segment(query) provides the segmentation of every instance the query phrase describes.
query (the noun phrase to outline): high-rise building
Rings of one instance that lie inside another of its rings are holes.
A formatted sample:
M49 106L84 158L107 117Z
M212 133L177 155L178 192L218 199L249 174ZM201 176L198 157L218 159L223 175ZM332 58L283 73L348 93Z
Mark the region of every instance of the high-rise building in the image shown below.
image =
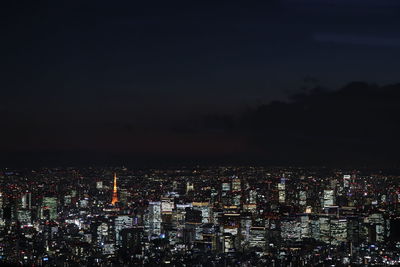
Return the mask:
M310 221L309 216L307 215L304 215L300 216L300 220L301 234L301 239L308 238L311 236Z
M348 188L350 185L350 183L351 175L343 175L343 186L344 188Z
M125 204L129 203L128 202L128 201L130 194L128 190L126 189L120 189L119 192L119 201Z
M21 209L23 210L18 210L17 215L18 221L23 225L27 225L31 223L31 211L26 209Z
M122 243L122 238L121 231L124 229L133 227L133 218L129 216L117 216L115 219L114 223L115 225L115 234L116 238L115 239L118 246L119 244L119 247Z
M3 194L4 193L0 192L0 224L2 223L3 219Z
M264 248L266 243L266 232L265 227L252 227L250 228L249 237L249 247L257 247Z
M306 206L307 202L307 192L305 191L300 191L299 194L299 205L304 206Z
M98 190L103 189L103 182L101 181L97 181L96 184L96 189L100 189Z
M336 219L331 219L330 224L330 244L335 245L340 245L341 243L345 243L347 240L347 233L348 235L347 226L347 220L343 218L344 219L334 218Z
M241 189L241 180L237 178L236 178L232 180L232 190L235 191L240 191Z
M44 197L43 200L41 211L41 216L44 220L45 219L53 220L57 218L57 198L55 197Z
M27 192L23 194L21 198L21 208L24 209L31 209L31 204L32 194L29 192Z
M257 202L257 191L255 190L251 190L249 191L248 202L250 204L256 204Z
M168 214L172 213L172 211L174 207L174 203L173 198L166 197L162 197L161 202L161 209L163 214Z
M133 228L126 228L121 230L121 248L122 255L126 256L130 256L137 257L141 255L143 250L142 240L143 238L144 232L142 227L137 227Z
M301 241L302 228L301 224L297 218L287 218L281 221L281 236L283 240Z
M191 182L187 182L186 185L186 193L189 193L190 191L194 191L194 184Z
M227 192L225 191L230 191L231 189L231 183L225 182L223 183L222 184L222 191Z
M210 210L209 203L207 202L193 202L192 205L193 205L193 209L199 210L201 211L202 219L202 223L209 223L210 221Z
M157 235L157 236L161 234L161 224L162 220L161 215L161 202L149 202L148 211L146 215L145 222L145 230L148 234L149 236L153 235Z
M283 177L280 182L279 184L278 182L278 197L279 203L285 203L286 199L286 191L285 180Z
M334 204L334 190L324 190L323 193L323 207L329 206L333 206Z
M372 243L379 242L384 242L385 238L390 235L388 233L390 229L390 224L383 216L383 214L379 213L373 213L368 216L365 220L366 226L366 231L368 235L368 241ZM389 226L389 229L386 227Z

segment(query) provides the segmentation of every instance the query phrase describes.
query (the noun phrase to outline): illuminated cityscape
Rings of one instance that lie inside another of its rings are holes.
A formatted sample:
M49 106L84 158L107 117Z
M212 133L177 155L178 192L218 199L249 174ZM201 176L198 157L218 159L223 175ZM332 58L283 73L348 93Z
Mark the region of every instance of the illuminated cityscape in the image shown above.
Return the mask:
M112 1L108 0L62 1L5 1L1 4L0 82L0 266L112 267L143 266L199 267L252 266L290 267L305 266L331 267L370 266L400 266L400 0L331 0L199 1Z
M4 263L71 266L78 264L85 266L163 265L242 266L266 265L277 266L329 266L396 265L400 263L399 209L400 205L399 176L381 171L333 170L322 168L285 168L243 167L202 167L198 166L167 169L88 168L59 168L31 170L4 170L1 174L1 225L0 259Z

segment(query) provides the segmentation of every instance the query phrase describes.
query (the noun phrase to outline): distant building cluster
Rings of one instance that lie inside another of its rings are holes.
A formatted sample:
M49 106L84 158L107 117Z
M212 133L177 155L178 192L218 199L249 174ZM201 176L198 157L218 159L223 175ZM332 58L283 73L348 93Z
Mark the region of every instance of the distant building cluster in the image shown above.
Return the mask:
M176 266L303 266L400 265L400 176L375 171L331 170L320 168L203 167L185 167L178 169L158 169L130 170L126 168L57 168L34 170L3 170L0 174L0 263L27 265L74 266L141 266L167 265Z

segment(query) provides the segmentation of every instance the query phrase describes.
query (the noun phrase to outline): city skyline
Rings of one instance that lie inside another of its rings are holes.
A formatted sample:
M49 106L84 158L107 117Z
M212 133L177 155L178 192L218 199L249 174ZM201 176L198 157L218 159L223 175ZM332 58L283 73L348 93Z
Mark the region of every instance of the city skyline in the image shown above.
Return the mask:
M273 267L314 266L400 266L400 102L400 0L279 0L255 1L111 1L99 0L77 1L7 1L0 7L1 43L0 120L0 265L11 266L101 267L114 266L234 267L269 266Z
M30 170L0 170L0 224L0 263L46 266L73 265L78 263L83 266L152 266L156 265L237 266L349 266L396 265L400 264L399 206L399 175L385 171L333 169L323 168L279 168L222 166L208 167L197 167L134 170L124 167L104 168L49 168Z

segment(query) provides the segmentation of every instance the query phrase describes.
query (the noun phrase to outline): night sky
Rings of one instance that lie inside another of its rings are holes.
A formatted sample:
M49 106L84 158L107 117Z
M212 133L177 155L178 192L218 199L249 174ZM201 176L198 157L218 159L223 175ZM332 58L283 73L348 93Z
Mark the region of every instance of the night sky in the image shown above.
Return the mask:
M1 7L1 68L0 117L2 122L0 144L0 165L108 163L133 164L137 162L223 162L277 164L397 164L400 145L400 85L400 2L396 0L334 0L204 1L99 1L9 1Z

